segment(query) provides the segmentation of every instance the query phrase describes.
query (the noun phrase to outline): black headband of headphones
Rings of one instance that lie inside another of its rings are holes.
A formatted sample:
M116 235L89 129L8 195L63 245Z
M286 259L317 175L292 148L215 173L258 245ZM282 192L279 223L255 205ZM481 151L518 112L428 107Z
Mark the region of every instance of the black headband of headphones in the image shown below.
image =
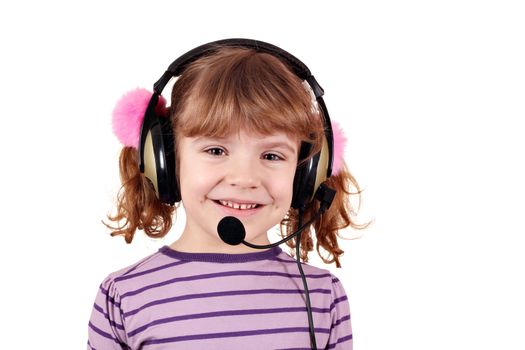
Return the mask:
M203 56L215 51L219 48L224 46L235 47L242 47L254 49L258 52L264 52L278 57L288 63L290 67L298 77L303 80L307 80L317 99L324 95L324 91L311 74L307 66L294 56L282 49L274 45L260 41L249 39L223 39L199 46L189 51L178 58L170 65L165 73L154 85L154 90L160 93L171 78L178 76L183 72L186 66Z

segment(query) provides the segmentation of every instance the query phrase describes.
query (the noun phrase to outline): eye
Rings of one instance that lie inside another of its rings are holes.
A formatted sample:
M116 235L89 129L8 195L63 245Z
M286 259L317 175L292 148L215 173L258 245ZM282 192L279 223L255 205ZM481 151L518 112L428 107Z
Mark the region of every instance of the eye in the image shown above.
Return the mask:
M205 152L213 156L218 156L223 155L220 153L225 151L221 148L215 147L212 148L208 148L210 149L205 150Z
M272 153L268 153L264 155L267 156L273 156L271 160L270 158L269 160L278 161L283 160L285 159L276 154Z

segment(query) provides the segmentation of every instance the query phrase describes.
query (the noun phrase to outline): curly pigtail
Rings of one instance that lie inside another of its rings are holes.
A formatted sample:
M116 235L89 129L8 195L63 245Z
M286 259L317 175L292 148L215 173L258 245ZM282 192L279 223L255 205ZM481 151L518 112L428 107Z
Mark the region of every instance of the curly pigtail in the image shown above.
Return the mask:
M115 222L119 222L125 220L124 225L115 227L109 225L102 221L105 226L115 231L111 232L111 236L123 235L127 244L131 243L137 228L144 231L150 238L162 238L168 233L172 225L172 215L176 208L163 203L156 196L153 185L144 175L140 173L138 166L138 156L136 148L132 147L123 147L119 158L120 177L122 185L118 193L117 206L117 214L114 216L107 215L108 219Z

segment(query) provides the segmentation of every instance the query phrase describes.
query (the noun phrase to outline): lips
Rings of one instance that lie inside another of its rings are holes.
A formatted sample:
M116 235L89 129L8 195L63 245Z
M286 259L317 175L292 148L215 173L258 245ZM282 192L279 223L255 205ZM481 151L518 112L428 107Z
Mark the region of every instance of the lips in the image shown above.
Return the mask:
M218 200L218 202L224 206L225 206L236 209L244 210L256 208L259 205L256 203L245 204L243 203L239 203L228 201L222 200Z
M245 200L234 198L221 198L217 200L231 202L237 204L257 204L261 205L263 204L252 200ZM214 201L216 201L215 199Z
M248 209L237 209L221 204L219 200L212 200L215 204L223 214L229 215L233 215L239 217L244 217L252 215L256 213L264 207L264 205L255 203L247 203L250 204L256 204L258 205L254 208ZM237 203L239 202L235 202L233 203Z

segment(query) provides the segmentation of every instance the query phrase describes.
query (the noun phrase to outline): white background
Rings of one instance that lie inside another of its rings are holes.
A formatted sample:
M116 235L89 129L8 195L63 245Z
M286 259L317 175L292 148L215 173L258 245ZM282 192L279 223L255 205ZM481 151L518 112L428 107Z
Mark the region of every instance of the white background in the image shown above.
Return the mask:
M311 264L330 269L343 281L351 307L355 349L525 349L524 224L525 171L523 166L525 101L525 12L520 1L335 1L329 2L299 1L195 1L190 4L173 1L120 1L90 2L21 1L0 4L1 65L1 230L2 308L0 315L3 349L74 349L86 347L88 322L98 285L108 273L128 265L177 239L184 216L163 241L152 241L140 230L130 246L120 237L111 237L100 221L114 209L113 202L119 188L118 161L120 145L111 132L110 115L116 99L131 88L150 88L174 59L198 45L225 38L242 37L270 42L294 54L308 66L323 87L330 116L343 124L349 139L345 159L364 191L358 222L376 221L368 230L343 232L345 236L363 235L360 239L341 241L343 269L327 266L311 255Z

